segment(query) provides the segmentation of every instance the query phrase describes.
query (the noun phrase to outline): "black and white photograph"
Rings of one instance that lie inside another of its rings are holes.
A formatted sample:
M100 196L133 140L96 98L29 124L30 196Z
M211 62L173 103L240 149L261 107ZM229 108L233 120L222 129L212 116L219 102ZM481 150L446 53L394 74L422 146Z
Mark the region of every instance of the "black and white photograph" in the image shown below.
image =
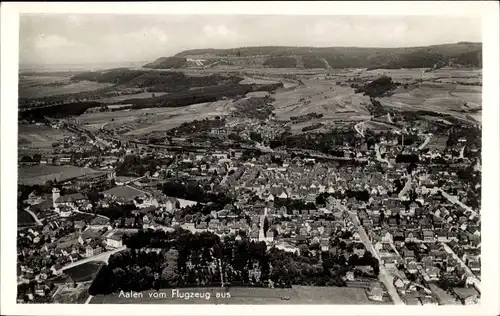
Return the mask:
M486 169L483 160L490 150L498 150L498 135L482 132L488 106L498 113L498 103L487 103L483 89L487 69L484 18L480 13L455 15L436 10L432 15L350 13L283 14L277 13L169 13L167 3L164 12L19 12L16 60L10 80L15 80L17 106L2 102L2 117L7 106L16 118L6 130L2 119L2 152L10 149L15 160L7 167L2 156L2 176L8 168L13 176L2 177L2 191L8 186L13 193L2 197L2 221L10 220L9 242L16 252L4 257L16 278L8 288L15 301L8 304L33 308L33 304L78 304L95 306L101 304L309 305L348 305L389 311L393 306L429 308L479 306L496 291L490 290L485 265L498 269L498 261L486 264L481 251L498 254L498 214L498 195L485 196L483 170L491 182L488 193L498 189L498 169ZM498 133L498 117L488 127ZM488 237L484 224L488 221L493 236ZM13 139L7 149L5 132Z

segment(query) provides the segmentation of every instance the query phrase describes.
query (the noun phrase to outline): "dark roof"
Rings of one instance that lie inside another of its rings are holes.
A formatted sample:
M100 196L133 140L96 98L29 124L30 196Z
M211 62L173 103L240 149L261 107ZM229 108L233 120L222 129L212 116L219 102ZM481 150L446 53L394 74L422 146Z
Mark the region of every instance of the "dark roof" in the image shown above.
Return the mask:
M58 197L55 202L58 203L64 203L73 202L81 200L86 200L86 198L80 193L74 193L76 194L71 194Z

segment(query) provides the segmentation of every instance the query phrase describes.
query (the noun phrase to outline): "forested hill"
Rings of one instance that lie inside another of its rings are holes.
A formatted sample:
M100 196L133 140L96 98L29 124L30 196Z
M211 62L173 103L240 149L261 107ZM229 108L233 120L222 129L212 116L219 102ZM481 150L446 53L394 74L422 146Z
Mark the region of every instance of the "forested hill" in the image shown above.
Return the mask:
M242 60L258 59L260 64L270 67L280 68L284 65L288 67L296 67L297 63L293 62L284 63L282 59L275 63L269 62L267 58L274 58L275 62L277 56L288 56L303 59L303 67L308 68L324 67L339 68L422 68L448 65L482 67L482 44L473 42L460 42L458 43L417 47L385 48L339 47L282 47L278 46L246 47L226 49L203 49L187 50L174 55L178 58L221 59L240 66Z

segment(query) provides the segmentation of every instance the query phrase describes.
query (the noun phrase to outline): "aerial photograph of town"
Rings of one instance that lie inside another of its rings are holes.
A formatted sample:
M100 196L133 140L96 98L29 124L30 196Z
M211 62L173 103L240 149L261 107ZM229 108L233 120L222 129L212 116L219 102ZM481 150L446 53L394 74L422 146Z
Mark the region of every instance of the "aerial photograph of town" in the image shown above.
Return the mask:
M18 90L17 184L17 304L316 304L375 305L475 305L481 301L481 197L482 63L481 20L466 17L280 16L250 15L204 16L61 14L25 14L20 17Z

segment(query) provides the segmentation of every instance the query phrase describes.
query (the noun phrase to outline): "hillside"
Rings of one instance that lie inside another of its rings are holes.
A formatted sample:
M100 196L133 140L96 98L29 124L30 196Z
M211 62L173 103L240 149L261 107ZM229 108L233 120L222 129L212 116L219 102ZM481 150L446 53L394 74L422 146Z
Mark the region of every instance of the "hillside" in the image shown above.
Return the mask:
M143 66L143 68L158 69L162 69L181 68L185 67L188 65L187 60L186 58L178 57L161 57L154 61Z
M269 46L257 47L246 47L227 49L203 49L187 50L174 55L178 58L201 58L220 59L237 64L248 64L248 66L262 66L279 68L288 67L294 64L290 57L302 56L304 60L304 68L386 68L390 69L407 68L426 68L451 64L457 66L482 67L482 43L461 42L454 44L448 44L418 47L390 48L335 47L273 47Z

